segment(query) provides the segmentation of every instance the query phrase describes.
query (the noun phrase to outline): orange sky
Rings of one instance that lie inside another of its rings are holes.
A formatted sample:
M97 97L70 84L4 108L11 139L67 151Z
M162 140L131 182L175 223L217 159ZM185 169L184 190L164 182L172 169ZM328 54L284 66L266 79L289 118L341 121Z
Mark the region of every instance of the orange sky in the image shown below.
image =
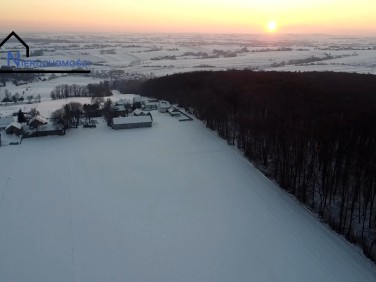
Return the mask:
M274 20L278 26L278 32L285 33L322 33L376 35L376 0L228 0L159 0L106 0L15 0L13 1L2 1L1 5L0 32L5 33L15 30L21 32L187 32L218 33L265 33L269 22Z

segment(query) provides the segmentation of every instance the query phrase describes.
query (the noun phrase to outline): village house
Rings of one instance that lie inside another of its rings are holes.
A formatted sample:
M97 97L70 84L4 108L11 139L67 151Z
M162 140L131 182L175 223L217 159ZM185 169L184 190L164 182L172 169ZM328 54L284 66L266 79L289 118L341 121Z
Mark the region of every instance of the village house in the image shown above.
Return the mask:
M152 98L148 98L146 102L154 103L158 103L159 102L158 99Z
M148 112L143 111L140 109L136 109L132 112L134 116L145 116L149 114Z
M115 115L115 116L119 117L117 116L124 116L128 115L128 111L126 107L123 105L114 105L111 110L112 110L112 111Z
M42 125L48 124L48 120L45 118L39 115L36 116L31 119L30 120L28 124L31 129L36 128L37 128Z
M145 116L133 116L123 117L113 118L112 123L112 128L116 130L121 129L141 128L146 127L152 127L152 119L151 115L147 115Z
M119 100L115 102L115 106L124 106L126 108L131 108L131 104L128 100L122 99L120 100Z
M22 125L20 123L16 122L12 122L12 123L7 126L6 126L5 130L7 134L14 134L18 136L22 135L23 130L22 129Z
M158 103L156 102L147 102L143 104L143 110L146 111L158 110Z
M160 101L159 102L159 112L164 113L166 113L171 106L169 102L168 101L164 101L162 100Z
M146 102L147 100L147 98L139 96L137 96L133 98L133 103L139 103L141 104Z

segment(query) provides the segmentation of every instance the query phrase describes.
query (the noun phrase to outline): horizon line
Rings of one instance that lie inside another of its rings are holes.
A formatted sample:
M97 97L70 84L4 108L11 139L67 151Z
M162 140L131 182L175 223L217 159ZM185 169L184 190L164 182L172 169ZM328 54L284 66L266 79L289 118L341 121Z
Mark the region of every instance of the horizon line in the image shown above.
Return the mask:
M25 34L46 34L65 35L71 34L86 35L93 35L97 34L102 35L155 35L159 34L164 35L241 35L264 36L272 37L279 36L307 36L305 35L314 36L341 36L364 37L376 37L376 33L372 34L360 34L355 32L353 33L334 33L313 32L309 33L299 32L278 32L274 33L260 32L255 33L245 32L187 32L164 32L160 31L152 32L138 31L140 32L132 31L93 31L26 31L18 30L17 32ZM8 34L8 31L0 31L0 34Z

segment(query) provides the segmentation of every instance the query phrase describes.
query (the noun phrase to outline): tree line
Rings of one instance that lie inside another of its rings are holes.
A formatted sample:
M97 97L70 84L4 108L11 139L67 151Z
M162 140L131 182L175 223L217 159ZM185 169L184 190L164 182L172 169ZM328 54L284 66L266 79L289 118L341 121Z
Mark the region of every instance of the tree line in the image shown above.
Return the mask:
M83 86L75 84L70 85L64 84L58 85L52 90L50 95L53 100L61 99L65 99L71 97L101 97L112 96L112 92L110 90L109 84L108 80L97 84L88 84L87 86Z
M64 105L60 108L53 112L52 112L50 117L54 124L59 124L63 129L64 133L69 128L77 128L81 122L82 118L85 118L85 122L90 122L91 119L95 117L100 117L102 114L101 105L105 100L101 97L92 97L90 104L82 104L78 102L71 102Z
M282 188L294 195L301 202L315 211L337 232L345 235L347 239L362 246L365 254L372 259L376 259L376 95L376 75L323 72L295 73L238 71L233 70L220 72L199 72L179 74L149 80L143 84L141 91L142 95L167 100L173 103L177 103L203 121L209 129L215 130L230 144L235 145L268 176L277 181Z
M24 90L22 96L17 92L16 93L12 95L12 93L7 89L5 89L4 93L4 97L1 101L1 103L11 103L13 102L15 104L21 102L19 103L23 103L25 99L23 94L26 92ZM26 100L27 100L29 104L34 100L36 102L41 102L41 95L39 94L35 96L33 95L26 95Z
M118 79L114 80L112 84L111 89L120 91L123 94L131 94L140 93L140 91L142 84L147 80L144 78L140 78L142 79Z

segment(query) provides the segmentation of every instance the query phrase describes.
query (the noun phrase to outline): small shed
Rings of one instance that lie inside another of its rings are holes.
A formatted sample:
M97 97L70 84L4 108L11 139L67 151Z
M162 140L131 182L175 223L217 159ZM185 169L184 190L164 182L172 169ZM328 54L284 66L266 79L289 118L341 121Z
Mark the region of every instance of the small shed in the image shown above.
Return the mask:
M136 109L133 111L133 115L136 116L145 116L149 114L148 112L143 111L140 109Z
M146 127L152 127L152 117L149 115L145 116L133 116L123 117L113 118L112 123L112 128L116 130L121 129L141 128Z
M12 123L8 125L5 129L6 133L9 134L14 134L18 136L22 134L22 125L20 123L16 122L12 122Z

